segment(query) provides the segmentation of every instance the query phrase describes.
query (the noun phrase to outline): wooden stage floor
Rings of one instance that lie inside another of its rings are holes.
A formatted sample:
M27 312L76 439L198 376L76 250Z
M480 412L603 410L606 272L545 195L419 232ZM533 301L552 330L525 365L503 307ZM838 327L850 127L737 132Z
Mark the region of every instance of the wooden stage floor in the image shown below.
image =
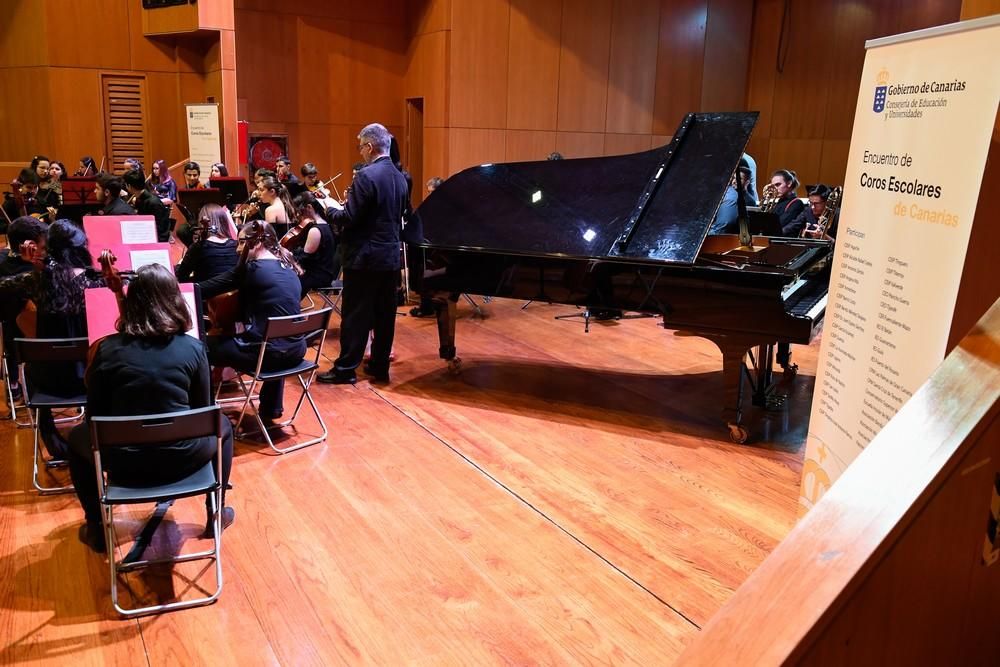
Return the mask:
M39 497L30 486L30 432L0 421L4 452L0 483L0 664L142 665L519 664L668 664L792 527L818 345L793 348L801 373L785 389L791 397L783 412L752 412L754 445L732 445L720 418L721 356L711 342L662 330L653 318L594 323L586 335L581 320L554 321L572 307L495 300L480 320L463 302L457 335L464 371L451 377L438 357L434 321L399 317L391 385L314 386L330 434L328 442L278 458L256 443L238 442L229 500L238 517L224 537L225 590L214 606L128 621L119 620L110 605L107 563L76 540L82 515L74 496ZM201 499L178 502L161 525L151 550L196 550L204 512ZM129 577L128 586L144 601L212 582L212 572L191 564ZM142 525L148 506L122 518L125 528ZM336 357L335 330L325 352Z

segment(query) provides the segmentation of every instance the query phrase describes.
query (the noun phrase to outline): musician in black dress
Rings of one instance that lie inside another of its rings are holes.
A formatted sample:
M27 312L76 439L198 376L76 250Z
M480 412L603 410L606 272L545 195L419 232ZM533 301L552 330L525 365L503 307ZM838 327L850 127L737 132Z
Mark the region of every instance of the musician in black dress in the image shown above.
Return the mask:
M358 136L359 151L367 166L356 175L344 210L332 212L330 220L339 233L343 273L341 352L331 371L318 376L321 382L352 385L356 380L356 369L362 362L369 332L374 332L370 362L364 370L376 380L388 381L389 357L392 347L401 264L400 239L403 215L409 210L407 181L389 157L391 135L383 125L375 123L365 127Z
M44 247L25 254L23 258L33 263L33 270L0 280L0 311L4 320L17 316L22 304L30 299L37 307L36 338L59 338L82 337L87 335L84 292L87 288L104 286L104 281L92 268L92 259L83 230L69 220L57 220L49 226ZM62 397L69 397L83 393L83 365L57 362L38 362L27 368L26 373L31 385L47 393ZM49 454L56 459L65 459L67 451L66 444L56 428L50 409L42 408L39 412L39 432Z
M135 210L121 199L121 192L124 186L121 178L109 173L103 172L96 178L95 189L96 200L101 204L100 214L118 216L135 214Z
M776 190L778 198L771 211L777 215L782 229L790 225L804 210L805 206L796 194L799 183L795 171L781 169L776 171L772 175L770 183Z
M169 209L156 194L147 189L142 173L136 170L129 170L122 178L125 187L129 195L129 201L138 214L154 216L158 242L168 242L172 223Z
M176 412L209 406L214 403L205 343L186 334L192 324L187 306L169 269L153 264L141 267L130 283L116 333L100 340L87 372L87 416L132 416ZM102 454L103 469L112 473L119 484L149 486L172 483L194 473L208 463L217 461L217 443L213 436L152 447L120 448ZM106 550L101 522L101 510L88 424L81 424L70 433L70 473L87 522L80 530L80 539L98 553ZM222 471L217 471L225 487L230 475L233 446L233 437L229 421L223 418ZM236 512L226 507L223 511L223 526L231 524ZM212 529L210 513L206 522L206 534Z
M251 224L260 226L260 241L254 245L249 254L247 263L200 284L204 300L234 290L239 291L244 331L234 336L209 337L209 359L213 366L231 367L248 373L255 370L266 321L270 317L300 314L300 285L297 266L290 252L280 246L273 229L268 223L256 222ZM269 341L263 366L263 371L275 371L293 367L301 361L306 351L305 339L299 337ZM258 408L262 420L269 426L283 414L283 379L264 382L260 390Z
M4 250L0 262L0 279L31 272L35 269L35 264L24 258L44 255L48 225L34 217L24 216L13 220L7 231L9 248ZM14 339L24 335L17 326L15 317L23 309L26 299L18 298L4 308L5 315L2 320L3 324L3 350L8 362L7 370L11 372L7 379L12 393L16 399L22 394L16 369L18 364Z
M177 266L175 272L178 281L201 283L235 268L238 258L235 227L226 209L218 204L209 203L202 207L196 224L193 230L194 240Z
M321 204L310 192L303 192L294 199L293 204L298 222L297 226L300 234L306 234L300 248L295 251L295 257L303 272L300 276L301 294L303 298L311 289L329 287L339 272L339 262L336 258L336 241L331 228L323 216Z

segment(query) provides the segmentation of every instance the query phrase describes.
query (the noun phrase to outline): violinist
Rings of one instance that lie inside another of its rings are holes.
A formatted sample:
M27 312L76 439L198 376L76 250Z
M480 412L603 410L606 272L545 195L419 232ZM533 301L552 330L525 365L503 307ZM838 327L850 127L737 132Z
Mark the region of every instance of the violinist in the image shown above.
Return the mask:
M300 169L307 191L315 197L319 205L325 209L334 208L340 209L344 207L331 194L330 190L320 181L317 168L314 163L307 162Z
M300 294L299 269L291 253L280 245L273 227L266 223L251 223L253 244L248 253L248 260L245 264L200 284L202 296L205 300L232 290L239 290L244 331L234 336L210 336L208 340L208 358L213 366L232 367L247 373L255 370L265 324L269 317L300 314ZM268 345L263 367L263 371L275 371L294 367L301 362L306 350L306 341L300 337L272 340ZM283 414L283 379L263 382L260 390L259 413L262 420L269 428Z
M23 259L32 263L34 270L0 280L0 310L4 320L19 315L15 310L28 299L37 307L36 338L82 337L87 335L84 292L87 288L104 286L104 281L92 268L92 259L83 230L69 220L57 220L48 227L45 243L33 248L27 243L22 243L19 253ZM83 393L83 364L52 362L39 362L26 369L32 385L42 391L58 396L72 396ZM55 459L66 459L68 448L52 418L51 410L43 408L39 413L39 432L49 454Z
M142 163L139 159L135 158L126 158L123 162L123 173L128 171L135 170L139 171L144 174L144 167Z
M295 257L303 272L300 276L302 298L311 290L320 287L329 287L339 273L340 267L336 252L336 241L332 229L325 219L321 205L313 194L306 192L297 196L293 202L298 223L288 234L298 233L298 238L304 237L300 249L295 251Z
M238 258L235 226L226 209L220 205L209 203L202 207L194 231L193 241L175 271L178 281L201 283L235 268Z
M132 169L121 178L129 195L129 205L133 207L138 214L154 216L157 232L158 242L165 242L169 240L172 222L169 210L157 195L147 189L141 172Z
M259 197L264 207L264 220L276 229L274 230L284 236L295 218L295 211L291 203L287 189L273 178L267 176L261 180L259 188Z
M44 219L53 217L56 212L55 208L49 205L52 196L49 192L39 193L39 181L36 171L30 168L24 168L20 172L17 180L11 184L15 190L12 196L8 197L3 204L4 222L26 215Z
M122 301L116 333L104 338L98 343L87 372L87 414L102 416L132 416L176 412L213 405L208 362L205 344L186 333L192 324L187 306L169 269L152 263L139 269ZM216 465L218 443L213 436L150 447L117 449L102 454L102 463L120 484L146 486L171 483L192 474L210 462ZM107 547L101 522L101 509L88 424L81 424L71 431L69 461L74 487L87 521L78 533L81 541L96 552L103 553ZM222 470L215 471L225 490L231 471L233 437L229 421L222 419ZM223 501L223 528L233 523L235 512ZM206 500L207 518L204 535L212 535L211 505Z
M91 177L96 176L98 172L96 164L92 156L84 156L80 158L78 169L73 174L74 177Z
M121 199L121 194L124 186L121 177L103 171L97 178L95 184L95 196L101 207L98 214L105 215L134 215L135 211L130 205Z
M154 161L152 169L152 173L149 179L149 187L159 198L165 206L171 207L177 199L177 184L170 174L168 165L164 159Z

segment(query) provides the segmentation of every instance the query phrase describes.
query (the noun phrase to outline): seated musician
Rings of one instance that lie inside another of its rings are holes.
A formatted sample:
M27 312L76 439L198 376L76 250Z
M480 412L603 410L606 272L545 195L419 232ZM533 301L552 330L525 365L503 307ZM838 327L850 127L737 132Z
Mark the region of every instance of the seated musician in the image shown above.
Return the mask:
M809 191L808 196L809 205L787 226L783 228L783 235L793 237L816 238L823 238L832 239L836 237L836 229L840 211L835 212L832 220L824 233L818 233L816 229L817 224L827 207L827 201L832 190L824 184L818 184Z
M756 197L754 193L755 181L755 167L752 163L749 155L744 154L741 158L737 169L730 184L726 189L724 196L710 229L709 234L734 233L738 223L740 190L747 205L756 205ZM736 184L738 177L743 187L738 190Z
M0 280L0 310L4 320L18 315L14 310L30 299L37 308L34 337L43 338L83 337L87 334L84 293L85 288L104 286L103 280L92 268L92 259L83 230L69 220L57 220L49 226L44 248L30 249L22 243L21 257L33 264L34 270ZM76 364L47 362L34 364L26 370L31 385L56 396L74 396L83 392L83 369ZM57 459L65 459L67 452L66 444L57 430L50 410L43 408L39 414L39 433L50 455Z
M219 162L212 164L210 174L210 178L223 177L229 177L228 169L224 163Z
M805 207L796 194L799 183L794 171L781 169L774 172L771 179L771 185L775 188L778 199L771 210L778 216L780 225L783 229L788 226L801 214Z
M204 189L205 186L200 182L200 166L197 162L189 161L184 166L184 189Z
M58 195L57 203L56 207L62 204L63 194L63 181L68 175L64 164L60 161L51 161L49 168L49 181L48 188Z
M138 170L144 174L144 166L140 159L134 158L128 158L123 161L123 173L133 170Z
M183 258L176 268L175 274L179 282L195 282L200 283L229 271L235 267L238 259L237 249L236 230L227 210L220 205L209 203L202 207L194 231L194 241L188 248Z
M170 207L177 201L177 184L170 174L168 165L165 160L161 159L154 162L152 168L152 173L149 179L149 187L165 206Z
M293 202L298 223L292 230L305 235L304 240L295 252L295 257L303 272L300 276L301 294L303 298L311 289L329 287L339 273L340 267L336 249L336 240L331 228L324 217L321 204L311 193L305 192L297 196Z
M276 176L278 181L287 187L300 184L299 180L292 171L292 164L290 158L283 155L278 157L275 164L276 170Z
M7 231L9 249L0 262L0 279L23 274L34 270L35 265L23 256L31 257L44 255L47 230L47 225L35 217L25 216L13 220ZM13 372L8 379L11 391L15 398L20 396L21 390L16 372L17 360L14 339L24 335L16 325L16 314L21 312L25 304L22 298L15 303L8 304L8 308L13 317L3 319L3 350L9 361L8 369Z
M273 177L266 177L261 180L258 192L264 208L263 214L265 221L275 228L275 233L279 234L279 238L285 234L295 219L295 210L291 202L287 189Z
M248 227L260 227L260 239L250 250L247 263L200 284L203 299L207 299L235 290L239 291L244 331L234 336L210 336L208 342L209 360L213 366L231 367L249 373L255 369L265 323L269 317L299 314L301 288L298 276L299 270L291 253L280 246L273 227L266 223L257 222ZM306 343L301 337L271 341L268 345L263 367L266 372L294 367L301 361L306 351ZM283 412L283 379L264 382L260 390L259 411L262 420L269 426L279 419Z
M117 324L118 332L99 341L86 374L88 416L134 416L174 412L209 406L214 404L205 343L185 333L192 325L187 306L170 271L156 263L141 267L129 285ZM102 466L118 483L151 486L171 483L194 473L208 463L217 461L217 441L212 437L153 447L122 448L102 454ZM79 534L82 541L95 551L104 552L106 548L101 522L101 510L88 424L76 426L70 434L70 472L86 521ZM229 420L223 419L222 470L217 472L225 488L231 472L233 437ZM232 524L236 513L223 502L223 527ZM213 518L208 514L205 533L211 535Z
M8 220L12 220L23 215L33 216L42 219L47 219L54 213L55 209L49 210L48 201L43 194L39 194L39 181L36 171L30 168L25 168L20 171L17 181L19 185L14 186L18 188L17 197L7 197L3 204L3 228L5 228Z
M92 177L97 175L98 171L97 166L92 156L84 156L80 158L78 169L73 174L74 177Z
M314 196L319 204L325 209L331 208L342 209L343 207L331 194L330 190L323 185L319 177L318 169L313 162L306 162L300 169L306 190Z
M57 165L45 156L39 155L34 157L31 163L31 167L35 172L38 178L38 191L35 195L40 205L44 206L49 215L46 220L50 221L56 218L58 208L62 202L62 186L61 179L54 176L52 167Z
M95 196L101 207L98 212L102 215L113 215L118 216L135 214L135 210L120 198L124 186L121 177L103 171L97 178L95 184Z
M169 209L156 194L147 189L141 172L133 170L126 173L122 179L129 194L129 204L134 207L137 213L143 215L150 215L154 217L157 231L158 242L165 242L169 240L172 221Z

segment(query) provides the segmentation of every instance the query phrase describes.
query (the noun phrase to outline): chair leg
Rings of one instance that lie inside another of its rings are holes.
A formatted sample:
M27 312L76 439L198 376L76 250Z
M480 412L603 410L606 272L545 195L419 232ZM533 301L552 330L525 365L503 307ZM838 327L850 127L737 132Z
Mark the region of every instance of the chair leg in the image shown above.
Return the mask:
M308 381L304 381L301 374L296 376L303 390L292 416L289 420L282 422L282 425L288 425L295 421L304 399L307 400L322 430L320 435L284 448L275 447L258 414L257 419L266 440L271 449L279 454L284 454L317 444L326 440L328 436L328 430L316 404L313 399L309 390L314 380L316 373L315 369L310 372Z
M74 491L74 487L72 484L58 487L50 486L43 486L40 480L39 471L40 468L39 463L42 459L38 421L39 416L37 407L34 411L29 410L29 414L33 425L33 474L32 479L33 485L40 494L45 495L52 495L70 493ZM58 460L51 461L58 464L64 464L66 461Z

